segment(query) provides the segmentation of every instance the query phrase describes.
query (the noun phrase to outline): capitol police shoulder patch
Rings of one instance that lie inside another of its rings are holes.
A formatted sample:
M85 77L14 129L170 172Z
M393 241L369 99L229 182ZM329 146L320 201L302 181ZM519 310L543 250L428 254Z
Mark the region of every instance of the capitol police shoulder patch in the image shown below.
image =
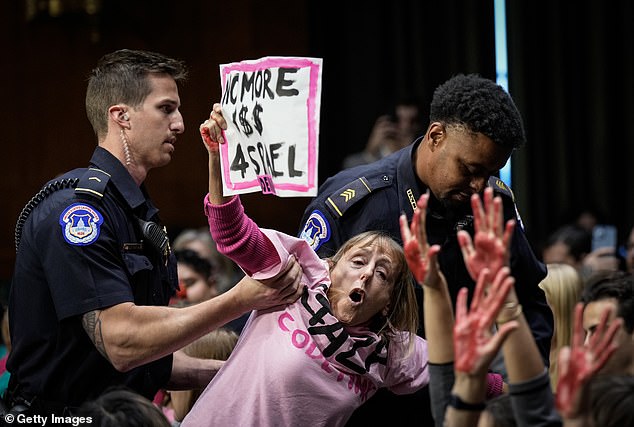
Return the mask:
M316 252L321 246L321 245L329 240L331 236L331 231L329 223L322 212L318 210L314 210L309 216L301 233L300 238L308 242L311 248Z
M59 222L61 226L64 239L71 245L84 246L92 244L99 237L100 231L100 227L103 221L103 217L101 213L91 206L84 203L74 203L66 208L60 215Z

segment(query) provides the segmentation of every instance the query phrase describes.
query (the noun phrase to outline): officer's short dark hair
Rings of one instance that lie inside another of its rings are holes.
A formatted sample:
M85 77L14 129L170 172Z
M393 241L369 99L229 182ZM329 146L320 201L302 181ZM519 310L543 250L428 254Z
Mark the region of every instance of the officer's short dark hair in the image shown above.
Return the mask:
M472 132L481 133L488 137L495 143L505 147L514 149L522 146L526 141L521 115L509 94L503 88L492 81L475 74L458 74L436 88L430 107L430 122L440 122L447 125L464 125Z
M183 81L187 76L187 71L183 62L157 53L146 51L122 49L105 55L99 60L97 66L90 72L86 97L86 107L87 115L95 133L99 137L105 135L107 131L107 111L110 106L120 103L127 104L134 107L141 105L151 91L151 87L147 78L148 74L165 74L170 76L177 82Z
M623 271L602 271L594 274L587 279L581 299L584 306L592 302L613 298L617 301L617 311L616 316L622 318L624 328L630 335L634 330L634 276Z

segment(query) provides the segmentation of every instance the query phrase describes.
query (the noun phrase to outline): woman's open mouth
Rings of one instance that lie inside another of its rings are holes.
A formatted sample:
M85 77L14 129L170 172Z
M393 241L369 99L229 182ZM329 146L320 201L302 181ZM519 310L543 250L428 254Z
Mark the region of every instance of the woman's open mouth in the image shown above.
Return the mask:
M354 305L359 304L363 302L365 296L365 292L361 289L356 288L352 290L349 295L349 299L351 300Z

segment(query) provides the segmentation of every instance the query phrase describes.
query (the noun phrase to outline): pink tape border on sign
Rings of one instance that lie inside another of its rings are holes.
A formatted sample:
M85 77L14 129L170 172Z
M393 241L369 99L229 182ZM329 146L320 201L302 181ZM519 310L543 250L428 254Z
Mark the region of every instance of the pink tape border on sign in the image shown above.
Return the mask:
M308 58L292 58L267 58L247 63L238 63L227 66L223 69L222 80L222 88L226 87L226 81L227 75L236 70L243 71L258 71L263 69L279 67L285 67L310 68L309 95L307 101L307 115L309 144L308 171L308 181L307 185L284 183L276 184L276 189L286 190L298 192L306 192L315 187L316 183L315 171L317 134L315 114L316 110L317 84L321 65ZM256 186L260 187L259 183L257 178L251 181L236 183L231 182L228 164L225 163L224 167L225 177L225 182L232 189L239 190ZM223 162L227 162L228 156L228 149L227 144L221 144L221 150L223 150Z

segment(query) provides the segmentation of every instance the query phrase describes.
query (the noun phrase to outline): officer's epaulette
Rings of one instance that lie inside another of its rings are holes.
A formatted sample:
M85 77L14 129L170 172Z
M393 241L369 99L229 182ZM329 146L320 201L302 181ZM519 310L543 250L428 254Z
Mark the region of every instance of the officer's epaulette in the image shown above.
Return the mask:
M75 190L76 193L87 194L100 199L104 196L105 189L111 177L109 174L102 170L95 168L89 168L80 179Z
M495 176L491 176L488 182L488 186L492 187L495 193L499 193L507 196L511 198L515 203L514 195L512 191L500 178Z
M335 218L341 217L349 208L369 194L378 189L386 187L390 185L392 181L391 177L385 174L378 174L375 176L371 176L367 178L365 176L359 177L339 189L328 196L325 202L327 208Z

